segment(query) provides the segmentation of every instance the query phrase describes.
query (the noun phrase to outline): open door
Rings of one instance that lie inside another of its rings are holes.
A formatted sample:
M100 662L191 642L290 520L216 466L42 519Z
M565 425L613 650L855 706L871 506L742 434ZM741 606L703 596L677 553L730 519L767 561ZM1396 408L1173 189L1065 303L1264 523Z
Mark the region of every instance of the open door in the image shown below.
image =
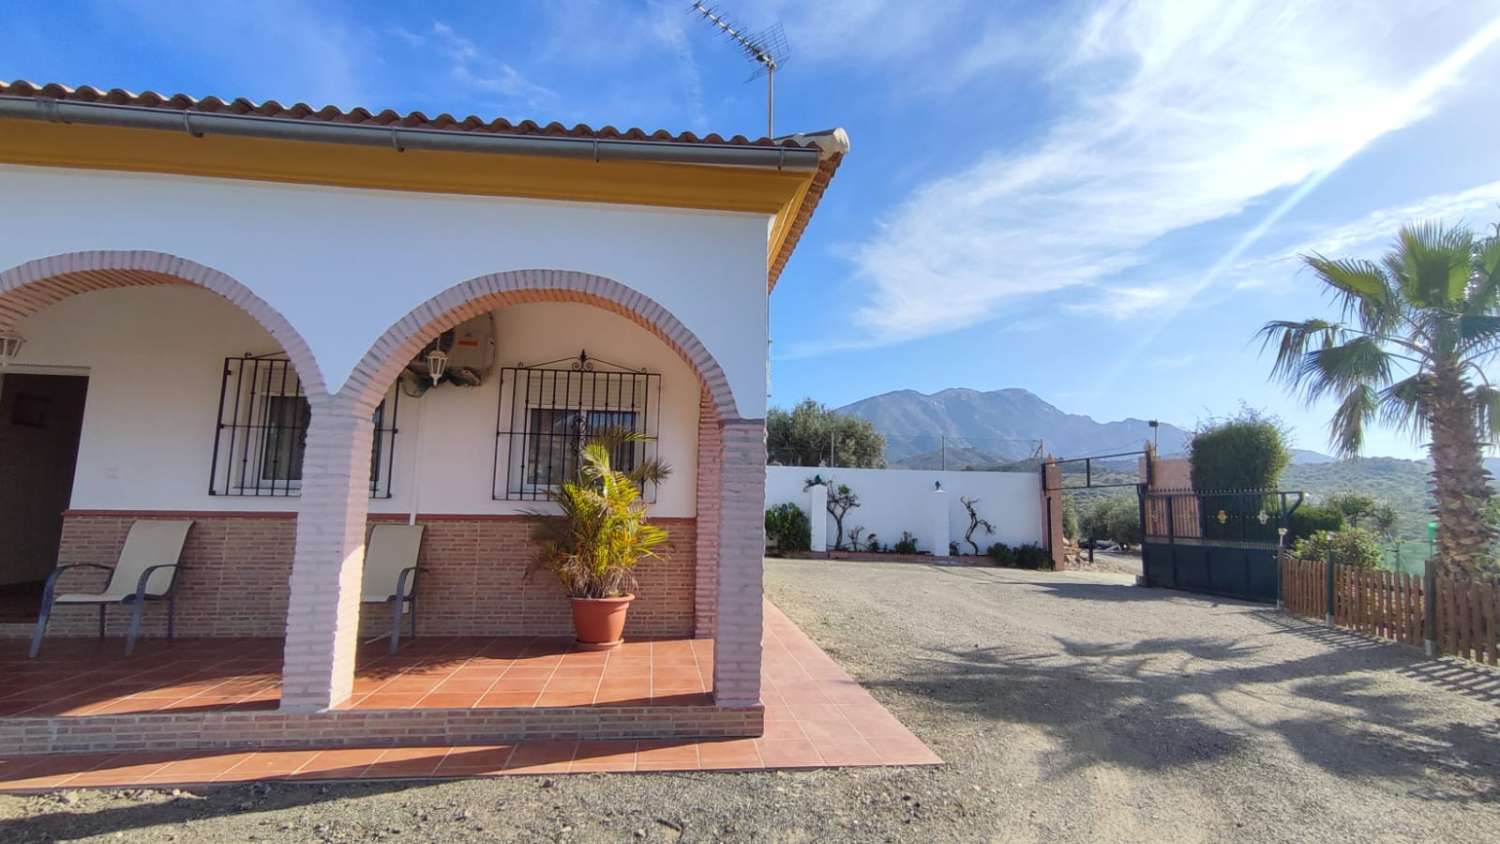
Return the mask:
M7 372L0 375L0 487L0 623L27 623L35 620L45 580L57 562L64 514L69 505L78 453L88 379L82 376L20 374Z

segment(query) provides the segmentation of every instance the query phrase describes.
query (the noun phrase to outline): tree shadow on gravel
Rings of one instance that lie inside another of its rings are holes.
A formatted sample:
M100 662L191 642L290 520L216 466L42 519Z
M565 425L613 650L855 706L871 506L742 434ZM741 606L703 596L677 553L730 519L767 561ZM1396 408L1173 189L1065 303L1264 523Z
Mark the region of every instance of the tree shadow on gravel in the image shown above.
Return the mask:
M1266 610L1256 614L1260 620L1276 629L1278 634L1291 635L1345 651L1390 651L1410 659L1396 671L1403 677L1478 701L1500 707L1500 670L1454 657L1430 659L1413 647L1335 627L1329 627L1273 610Z
M88 805L96 800L84 797L85 802L68 803L67 789L38 799L56 801L57 811L0 821L0 842L62 841L157 828L182 835L182 824L209 821L216 818L309 808L346 799L357 799L435 785L433 780L336 783L257 782L194 787L152 786L112 789L117 805L99 807ZM152 799L159 791L171 795L166 800ZM268 832L261 836L265 840L277 840L277 834ZM313 836L310 828L302 834Z
M1334 649L1296 658L1270 658L1258 644L1212 637L1185 636L1106 644L1057 637L1058 651L1027 652L1004 646L935 649L903 671L893 665L895 679L866 681L865 685L930 698L961 718L1035 726L1059 746L1042 764L1053 778L1103 762L1152 773L1210 765L1236 757L1261 759L1271 777L1278 775L1283 744L1302 760L1340 778L1378 780L1425 799L1462 802L1500 800L1500 725L1457 722L1434 709L1433 701L1380 677L1381 673L1411 676L1421 657L1385 646Z

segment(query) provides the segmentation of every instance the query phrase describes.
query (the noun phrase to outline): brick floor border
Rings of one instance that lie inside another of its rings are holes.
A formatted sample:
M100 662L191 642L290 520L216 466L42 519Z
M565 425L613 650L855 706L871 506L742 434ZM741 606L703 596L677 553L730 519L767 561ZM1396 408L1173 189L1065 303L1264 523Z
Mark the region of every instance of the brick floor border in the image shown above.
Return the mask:
M731 708L713 706L647 707L584 707L480 709L350 710L303 713L265 712L218 712L69 717L0 718L0 746L17 755L84 752L252 749L303 747L455 745L510 741L725 737L751 737L763 733L763 707Z

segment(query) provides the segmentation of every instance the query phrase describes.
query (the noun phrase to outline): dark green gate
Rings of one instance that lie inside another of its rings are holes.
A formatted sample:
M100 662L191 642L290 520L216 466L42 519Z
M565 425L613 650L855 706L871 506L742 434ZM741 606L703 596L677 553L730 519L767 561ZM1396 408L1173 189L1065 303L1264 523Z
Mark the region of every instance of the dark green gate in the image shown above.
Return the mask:
M1143 571L1146 584L1256 601L1274 602L1278 595L1277 553L1284 540L1290 516L1305 499L1302 492L1271 490L1224 491L1164 490L1142 493Z

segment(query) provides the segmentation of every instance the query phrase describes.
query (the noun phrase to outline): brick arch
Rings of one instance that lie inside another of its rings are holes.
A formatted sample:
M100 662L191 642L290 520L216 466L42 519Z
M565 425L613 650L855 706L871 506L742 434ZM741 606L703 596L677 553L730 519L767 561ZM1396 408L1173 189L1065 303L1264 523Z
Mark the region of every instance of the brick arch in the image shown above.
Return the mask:
M540 302L571 302L591 305L624 316L646 329L679 354L696 373L720 420L739 418L736 401L720 365L700 340L664 307L642 293L609 278L568 270L525 269L485 275L457 284L415 308L378 338L356 367L338 395L372 407L378 403L400 371L432 337L478 315L506 305Z
M214 292L254 318L281 345L311 396L327 395L326 381L306 341L281 314L240 282L219 271L193 261L165 253L149 251L99 250L65 253L34 260L0 272L0 328L12 328L26 318L73 295L105 289L162 285L191 285Z

